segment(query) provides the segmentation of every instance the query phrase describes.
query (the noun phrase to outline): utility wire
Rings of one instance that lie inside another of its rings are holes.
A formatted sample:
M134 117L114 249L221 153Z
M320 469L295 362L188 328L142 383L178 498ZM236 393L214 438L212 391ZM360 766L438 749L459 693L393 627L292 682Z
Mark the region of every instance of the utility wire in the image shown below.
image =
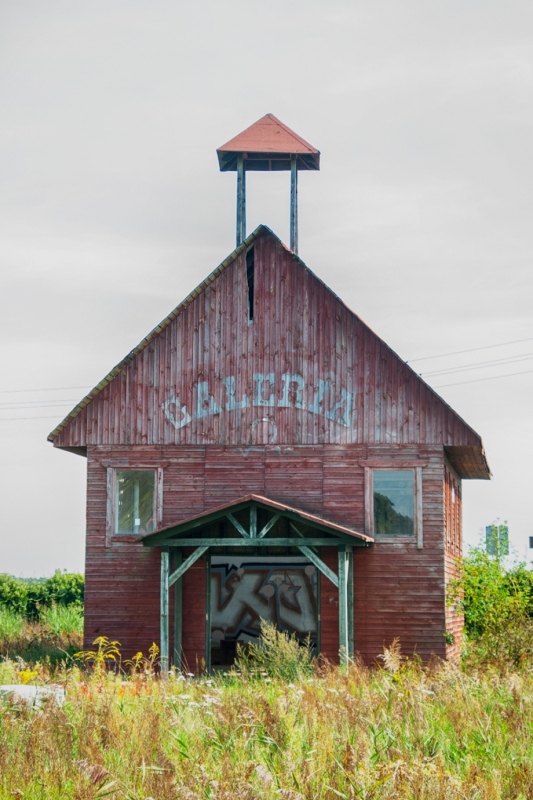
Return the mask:
M58 414L53 416L28 417L24 418L20 417L10 418L0 418L0 422L5 421L18 421L29 420L52 419L58 419Z
M93 387L89 386L70 386L68 387L59 387L51 388L31 389L9 390L1 390L0 394L17 393L44 392L51 391L77 390L78 389L89 389Z
M528 370L526 371L506 374L483 378L479 378L456 383L435 386L434 389L447 387L450 386L454 386L463 385L474 382L487 381L503 378L506 378L518 375L528 374L533 373L533 370Z
M448 356L472 352L515 344L524 342L533 341L533 337L528 337L528 338L506 342L474 348L435 355L410 359L411 360L404 362L410 364L411 361L419 361L445 357Z
M79 398L73 399L42 401L29 401L21 403L21 402L0 403L0 409L9 410L16 410L19 408L50 408L73 403L79 403Z
M465 371L479 369L489 368L493 366L499 366L507 364L517 363L523 361L531 360L533 357L533 353L530 353L519 356L513 356L508 358L482 362L477 362L459 367L433 371L425 373L421 373L422 377L438 375L442 375Z

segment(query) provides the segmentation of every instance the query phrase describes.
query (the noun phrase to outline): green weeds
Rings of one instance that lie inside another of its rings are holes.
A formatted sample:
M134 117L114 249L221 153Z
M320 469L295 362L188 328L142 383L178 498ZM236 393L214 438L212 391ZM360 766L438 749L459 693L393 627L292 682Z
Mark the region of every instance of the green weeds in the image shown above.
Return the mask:
M67 701L61 709L52 702L35 712L17 702L0 702L0 797L22 796L28 798L104 798L136 800L181 798L273 798L407 800L414 798L490 800L533 797L533 677L529 670L502 673L492 670L468 675L446 662L427 667L393 656L383 669L367 669L356 664L297 676L292 682L277 677L249 678L236 673L213 677L191 678L175 674L163 682L149 669L126 676L97 670L88 674L77 667L49 672L43 667L34 682L56 681L66 686ZM11 668L10 683L20 674L20 663L4 662L3 669Z
M276 626L263 620L259 642L248 642L245 646L239 645L236 665L239 670L247 675L267 676L289 681L294 680L297 676L313 673L313 654L310 640L300 642L296 636L277 630Z

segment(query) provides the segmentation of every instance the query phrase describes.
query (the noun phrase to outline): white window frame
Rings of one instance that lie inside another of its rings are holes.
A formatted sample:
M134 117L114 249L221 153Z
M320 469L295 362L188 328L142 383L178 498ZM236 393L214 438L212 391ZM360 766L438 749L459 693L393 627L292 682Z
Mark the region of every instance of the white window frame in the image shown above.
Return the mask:
M106 546L110 546L114 540L119 541L137 541L141 535L115 532L116 514L116 478L117 472L136 471L149 471L154 473L154 503L156 528L161 526L163 519L163 466L155 466L151 464L142 463L133 465L113 464L107 462L103 465L107 468L107 493L106 516Z
M395 541L406 542L416 541L417 549L423 549L423 513L422 490L422 468L427 465L419 462L407 462L395 463L391 460L384 462L360 462L365 472L365 533L370 536L377 542L391 542ZM374 522L374 474L375 470L386 471L410 471L414 473L414 535L382 534L376 534Z

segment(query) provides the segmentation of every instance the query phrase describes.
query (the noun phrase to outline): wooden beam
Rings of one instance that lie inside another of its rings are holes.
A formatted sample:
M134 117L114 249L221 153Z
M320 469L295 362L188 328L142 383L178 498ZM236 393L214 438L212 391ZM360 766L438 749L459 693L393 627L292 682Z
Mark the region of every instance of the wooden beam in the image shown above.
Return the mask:
M250 538L249 533L245 529L235 518L231 512L227 512L226 516L239 533L245 538Z
M328 538L324 537L307 537L303 539L298 537L258 538L252 539L248 537L223 538L215 537L211 538L203 537L170 539L166 542L169 546L190 547L241 547L245 548L268 547L299 547L303 542L310 547L335 547L340 544L346 544L356 546L366 546L365 542L359 539L357 545L351 538L345 537Z
M415 526L417 545L417 549L423 549L423 513L422 490L422 471L421 467L416 467L415 471Z
M347 616L348 638L348 654L349 658L353 659L355 654L354 601L354 564L353 547L347 546L346 550L347 552Z
M239 154L237 161L237 213L236 236L236 245L237 247L246 239L246 177L243 154Z
M323 574L337 587L339 586L339 580L337 576L311 549L303 545L299 545L300 550L319 570Z
M169 552L168 548L161 548L161 555L160 592L160 663L161 677L164 679L168 677L169 657L169 611L168 607L169 603Z
M173 664L176 669L181 670L182 666L182 630L183 608L183 602L182 579L180 578L174 582L174 639ZM183 558L181 549L175 548L174 564L175 570L181 566Z
M298 252L298 180L297 159L296 155L291 155L291 181L290 204L290 248L297 256Z
M268 521L258 534L258 538L263 538L270 530L282 516L281 512L278 512Z
M346 549L344 545L338 546L338 592L339 614L339 653L341 665L347 663L349 646L348 639L348 622L347 599L347 588Z
M205 652L206 670L209 674L211 671L211 559L209 551L206 560L206 593L205 628Z
M305 538L304 535L291 520L289 523L290 526L300 538Z
M206 540L202 540L202 546L198 546L196 550L168 577L168 585L169 587L175 584L182 576L208 549L209 545L203 544Z
M255 503L252 503L250 507L250 538L257 538L257 507Z

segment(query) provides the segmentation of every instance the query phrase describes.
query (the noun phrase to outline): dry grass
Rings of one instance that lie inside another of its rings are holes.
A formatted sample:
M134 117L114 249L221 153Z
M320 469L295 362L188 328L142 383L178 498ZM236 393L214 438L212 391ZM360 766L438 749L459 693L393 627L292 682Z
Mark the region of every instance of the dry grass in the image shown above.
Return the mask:
M393 651L384 662L386 668L372 671L355 664L344 670L329 668L288 681L259 675L244 677L236 674L209 678L174 676L163 682L148 669L127 678L100 670L88 675L76 667L51 674L41 667L35 682L59 681L66 686L67 702L61 709L52 702L42 710L32 710L19 703L0 703L0 798L108 798L139 800L175 798L271 798L332 800L336 798L455 800L529 799L533 796L533 675L527 670L508 672L486 670L467 674L452 665L437 663L426 668L397 658ZM0 665L0 682L17 682L23 665L9 660Z

